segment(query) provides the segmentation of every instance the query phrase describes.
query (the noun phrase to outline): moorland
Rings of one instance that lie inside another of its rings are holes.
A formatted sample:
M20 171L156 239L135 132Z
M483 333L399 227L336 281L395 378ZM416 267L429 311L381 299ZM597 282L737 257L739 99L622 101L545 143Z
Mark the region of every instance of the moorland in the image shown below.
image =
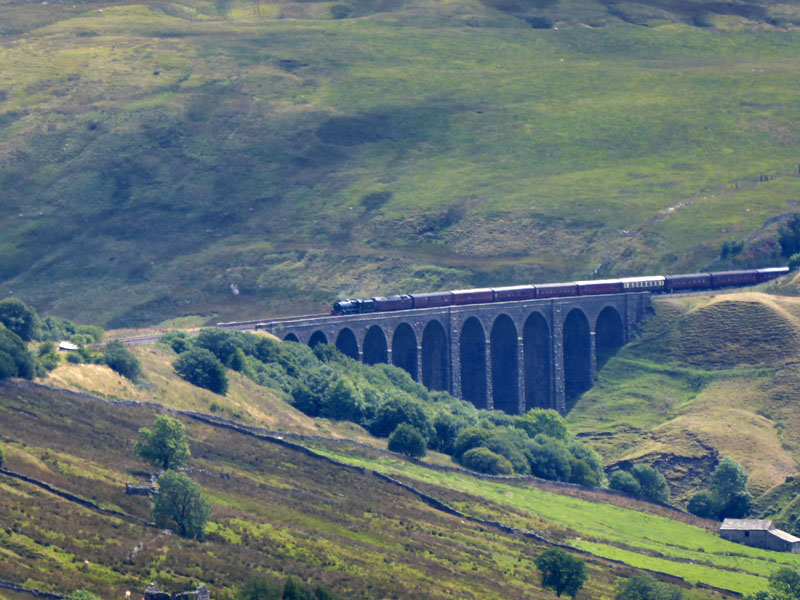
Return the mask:
M690 272L719 262L722 244L734 244L738 264L775 264L775 230L796 207L798 188L796 53L800 9L793 1L702 1L496 0L307 2L226 0L147 3L90 1L37 3L2 0L0 11L0 183L2 194L0 296L15 295L50 313L113 327L149 325L182 315L197 322L324 310L336 297L661 272Z

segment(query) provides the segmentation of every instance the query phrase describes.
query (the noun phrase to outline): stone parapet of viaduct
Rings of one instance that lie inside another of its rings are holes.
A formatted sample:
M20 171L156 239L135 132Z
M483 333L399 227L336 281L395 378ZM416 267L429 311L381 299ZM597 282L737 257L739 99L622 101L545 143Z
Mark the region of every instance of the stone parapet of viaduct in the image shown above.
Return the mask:
M256 329L268 331L280 338L314 346L319 343L330 343L352 358L369 364L390 363L406 370L414 379L434 390L445 390L482 408L503 410L511 414L520 414L535 407L556 409L564 415L567 402L590 387L597 377L598 365L630 339L635 325L648 307L650 295L647 291L631 293L570 297L443 307L364 314L310 317L258 323Z

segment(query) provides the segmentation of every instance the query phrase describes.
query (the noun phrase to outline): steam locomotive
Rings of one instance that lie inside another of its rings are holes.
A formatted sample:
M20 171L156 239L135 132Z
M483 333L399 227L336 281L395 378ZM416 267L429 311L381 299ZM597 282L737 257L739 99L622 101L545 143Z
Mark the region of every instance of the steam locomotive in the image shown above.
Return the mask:
M485 288L384 296L361 299L349 299L338 301L333 305L332 315L356 314L459 305L563 297L642 291L666 293L717 289L727 287L752 285L773 279L788 273L789 267L774 267L759 269L673 275L661 275L612 279L526 285L492 288Z

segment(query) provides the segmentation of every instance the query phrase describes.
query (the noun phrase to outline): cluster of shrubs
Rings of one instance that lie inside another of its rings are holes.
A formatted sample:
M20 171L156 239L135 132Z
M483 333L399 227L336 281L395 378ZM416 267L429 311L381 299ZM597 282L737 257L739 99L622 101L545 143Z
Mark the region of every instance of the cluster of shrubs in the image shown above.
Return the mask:
M609 487L633 497L654 502L666 503L669 501L670 493L668 485L662 474L653 467L643 464L635 464L630 471L619 470L612 473L609 478Z
M239 372L259 383L278 391L292 405L309 416L349 421L358 424L377 437L389 438L390 449L413 456L423 456L428 449L451 455L463 466L486 473L528 475L595 486L605 484L600 456L571 436L563 419L555 411L535 409L524 416L511 416L499 411L483 411L442 391L431 391L415 381L402 369L386 364L367 366L342 354L333 346L321 344L312 349L300 344L283 342L243 332L207 328L192 339L183 332L170 332L161 339L180 355L174 366L183 377L200 386L223 394L227 389L226 367Z
M0 379L19 377L30 379L43 375L57 367L61 360L55 341L69 341L76 345L77 349L66 354L66 361L73 363L105 364L120 374L134 381L141 377L141 368L138 360L122 342L115 340L108 343L102 351L91 350L90 346L99 344L104 336L103 327L88 325L78 325L66 319L49 316L41 320L34 309L18 299L12 298L0 301ZM41 341L35 356L28 351L25 343Z

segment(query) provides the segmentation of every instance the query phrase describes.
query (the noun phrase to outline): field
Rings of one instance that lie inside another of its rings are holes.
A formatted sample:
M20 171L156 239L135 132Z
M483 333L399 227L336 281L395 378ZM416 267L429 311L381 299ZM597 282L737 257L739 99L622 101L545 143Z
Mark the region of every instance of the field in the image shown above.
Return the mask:
M118 327L150 324L188 314L204 321L320 310L341 296L608 275L690 271L714 262L724 241L746 242L737 260L750 264L776 263L775 229L797 203L798 35L800 12L793 3L618 2L609 7L594 0L515 2L396 0L345 2L191 2L180 3L80 2L76 5L0 3L0 183L2 190L0 296L17 295L46 312Z
M329 464L296 451L184 419L191 441L193 474L215 506L205 543L158 535L159 531L77 506L26 483L1 475L0 513L6 526L0 538L0 578L47 590L89 589L111 598L124 589L139 589L152 580L171 590L189 588L201 580L214 589L215 597L224 597L257 572L325 584L348 598L518 598L541 597L533 560L544 547L539 543L438 512L411 495L370 475L373 469L404 479L463 513L512 525L589 552L590 581L581 598L609 598L618 579L634 572L622 563L609 569L604 557L685 579L690 598L704 598L708 592L693 586L699 582L741 592L763 588L765 576L782 564L796 566L798 557L754 550L724 542L703 527L664 517L641 506L627 507L563 495L532 487L484 482L460 475L445 475L362 450L318 450L367 469L364 473ZM124 495L124 481L143 481L143 465L131 453L138 427L152 422L153 409L105 404L47 390L0 387L0 438L7 449L7 468L93 501L103 507L146 518L147 498ZM220 472L230 473L230 479L220 479ZM141 541L141 551L130 554Z

